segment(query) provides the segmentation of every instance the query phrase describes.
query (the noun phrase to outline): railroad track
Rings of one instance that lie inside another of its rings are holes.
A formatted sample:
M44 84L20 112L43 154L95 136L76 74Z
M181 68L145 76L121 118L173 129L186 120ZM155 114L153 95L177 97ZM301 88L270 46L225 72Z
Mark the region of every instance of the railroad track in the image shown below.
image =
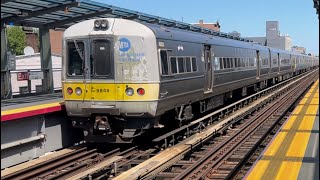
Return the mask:
M118 167L120 164L120 168L132 159L133 160L136 158L143 156L146 152L151 153L151 149L145 152L145 151L138 150L137 146L126 149L127 150L121 151L119 147L106 153L99 153L96 148L92 149L88 149L87 147L76 147L76 150L70 152L56 157L38 164L29 167L1 177L4 180L9 179L13 179L17 180L22 179L44 179L48 180L53 179L75 179L80 178L89 174L94 176L98 172L102 171L110 176L115 175L116 172L114 170L118 162Z
M295 87L298 81L306 81L307 77L310 85L318 75L318 69L314 71L283 82L216 111L153 140L153 144L149 148L134 147L128 148L122 151L118 148L106 153L100 153L95 149L89 149L84 147L72 152L57 157L2 177L0 179L87 179L149 179L153 178L158 179L207 178L218 177L225 178L233 176L234 170L243 165L258 144L266 137L270 131L270 127L275 126L282 115L288 108L280 108L280 104L289 106L294 100L290 97L295 97L302 94L301 89L306 89L307 85L303 84L300 88ZM286 103L279 98L281 95L287 98ZM290 89L297 94L289 96Z

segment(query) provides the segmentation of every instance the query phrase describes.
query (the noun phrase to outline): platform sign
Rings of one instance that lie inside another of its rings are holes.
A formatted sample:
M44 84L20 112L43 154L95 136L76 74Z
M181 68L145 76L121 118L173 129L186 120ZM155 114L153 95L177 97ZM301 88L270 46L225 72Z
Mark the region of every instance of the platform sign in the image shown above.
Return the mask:
M43 72L29 72L29 80L43 79L44 77Z
M32 80L43 79L44 77L44 76L43 72L18 72L17 77L17 81Z
M17 77L17 81L22 81L30 79L29 78L29 72L18 72Z

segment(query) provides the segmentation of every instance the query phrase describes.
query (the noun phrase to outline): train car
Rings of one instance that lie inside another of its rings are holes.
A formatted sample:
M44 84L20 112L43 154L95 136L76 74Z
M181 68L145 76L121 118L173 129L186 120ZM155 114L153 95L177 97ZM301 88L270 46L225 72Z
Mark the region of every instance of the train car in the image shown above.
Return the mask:
M62 74L63 92L67 113L72 119L73 126L83 129L86 141L93 142L131 142L133 138L139 136L149 129L165 127L161 122L161 118L164 114L172 116L172 121L182 122L191 120L195 113L202 113L221 106L227 101L235 96L246 96L249 91L258 91L270 85L279 82L307 69L307 65L301 66L304 56L247 42L214 36L197 32L122 19L112 18L87 20L76 24L65 30L63 41L63 55Z

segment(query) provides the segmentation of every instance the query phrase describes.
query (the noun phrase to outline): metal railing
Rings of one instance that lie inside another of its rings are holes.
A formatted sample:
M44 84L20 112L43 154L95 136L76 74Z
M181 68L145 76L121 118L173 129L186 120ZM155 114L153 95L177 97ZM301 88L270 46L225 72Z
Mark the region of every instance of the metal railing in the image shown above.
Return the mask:
M17 95L26 94L36 94L43 93L42 86L42 78L44 77L39 76L37 80L37 78L34 74L37 74L37 72L41 74L41 72L43 73L44 71L40 69L20 69L18 70L14 70L10 71L10 77L12 88L12 94L13 96ZM62 89L61 80L61 68L52 68L53 74L53 83L54 91L59 91ZM33 74L33 77L32 79L29 79L29 75L30 75Z

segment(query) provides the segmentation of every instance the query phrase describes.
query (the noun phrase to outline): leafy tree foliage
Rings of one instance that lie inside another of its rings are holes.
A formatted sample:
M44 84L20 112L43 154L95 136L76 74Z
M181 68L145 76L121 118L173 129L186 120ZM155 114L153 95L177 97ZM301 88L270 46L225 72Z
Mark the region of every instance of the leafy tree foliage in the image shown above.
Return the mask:
M11 51L17 55L23 55L24 53L23 51L26 46L26 35L22 28L17 26L12 26L14 27L9 27L7 28L7 32L8 44Z

